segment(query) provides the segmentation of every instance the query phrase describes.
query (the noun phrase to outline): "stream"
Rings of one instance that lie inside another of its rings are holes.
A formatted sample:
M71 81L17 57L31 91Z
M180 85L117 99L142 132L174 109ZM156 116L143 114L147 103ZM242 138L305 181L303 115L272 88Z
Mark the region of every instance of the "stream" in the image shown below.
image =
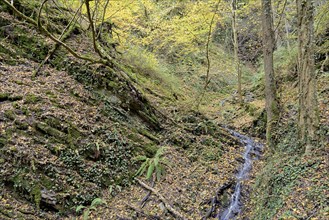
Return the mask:
M242 182L248 178L248 175L252 167L252 161L259 159L263 145L254 141L254 140L233 130L227 129L232 135L239 139L241 143L245 145L245 151L243 155L244 162L237 175L236 176L236 184L234 190L234 192L231 197L229 205L223 212L218 214L218 220L228 220L235 219L240 213L243 205L241 200L241 196Z

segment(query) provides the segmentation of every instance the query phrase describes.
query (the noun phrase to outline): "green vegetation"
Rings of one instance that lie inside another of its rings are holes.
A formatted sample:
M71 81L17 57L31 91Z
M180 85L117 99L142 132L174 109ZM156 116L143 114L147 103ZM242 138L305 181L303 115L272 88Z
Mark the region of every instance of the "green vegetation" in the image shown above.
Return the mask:
M166 159L164 157L166 149L166 147L160 147L156 152L154 156L155 157L149 158L145 156L138 156L134 158L134 160L143 162L138 170L135 175L138 176L143 175L146 171L146 179L150 179L152 176L154 172L157 180L158 181L160 181L161 176L163 175L165 170L164 165L170 166L170 162Z
M95 198L91 203L89 207L86 207L82 205L80 205L76 208L76 212L79 213L82 209L83 211L83 220L88 220L89 216L92 211L97 211L97 208L96 207L103 204L105 204L107 203L100 198Z
M264 63L262 59L262 6L259 0L236 0L236 23L238 55L233 55L232 1L204 0L183 0L155 1L151 0L93 1L43 1L14 0L13 6L6 0L0 0L0 186L0 219L96 219L129 218L176 219L187 214L190 219L211 218L222 212L228 204L236 183L236 174L244 161L242 157L244 149L239 140L227 131L226 126L264 142L267 124ZM319 119L316 134L319 138L305 145L300 137L301 83L301 44L296 43L301 36L295 0L272 1L273 25L274 73L272 85L276 87L279 106L274 110L280 113L276 118L271 136L276 144L271 152L265 147L242 189L244 209L241 215L247 219L328 219L328 174L327 163L329 126L328 115L329 28L328 1L317 1L314 12L314 43L314 72L317 80L318 110L316 115ZM242 104L236 91L238 81L235 65L238 57L242 75ZM149 185L145 193L134 179L138 176ZM311 146L311 154L305 154L305 149ZM258 152L252 152L252 157L258 157ZM219 193L222 186L230 186Z

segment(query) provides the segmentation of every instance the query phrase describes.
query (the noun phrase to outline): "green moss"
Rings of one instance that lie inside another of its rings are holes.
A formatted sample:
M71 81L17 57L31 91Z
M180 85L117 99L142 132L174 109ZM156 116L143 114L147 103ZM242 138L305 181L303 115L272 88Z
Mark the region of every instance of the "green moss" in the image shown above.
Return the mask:
M20 108L20 106L17 102L13 102L12 105L13 108L18 109Z
M76 142L79 140L80 135L81 135L79 131L73 124L69 123L69 126L67 130L67 134L68 142L71 148L74 149L75 147Z
M14 82L19 85L23 85L24 84L23 81L19 80L15 80Z
M145 144L145 145L141 147L137 147L137 149L135 149L137 155L140 154L144 155L144 154L149 157L153 157L156 153L158 149L158 146L157 146L152 143L150 144Z
M35 124L36 129L46 134L54 137L58 140L62 142L65 142L67 139L67 135L64 133L56 129L51 127L44 123L40 122L39 122Z
M146 130L144 129L139 129L138 132L139 133L143 135L153 141L157 143L160 143L159 139L155 136Z
M31 195L37 208L40 209L41 195L41 190L39 184L37 184L34 186L33 187L31 191Z
M16 127L21 130L27 130L29 126L27 122L21 121L16 120L15 123Z
M39 97L33 94L28 94L25 98L25 103L28 104L35 104L43 99L40 98L42 97Z
M63 129L62 128L62 124L61 120L58 119L53 117L50 117L45 120L45 121L50 127L55 128L59 130Z
M50 98L57 98L57 97L51 90L47 90L49 91L46 91L46 95Z
M4 147L7 143L7 139L0 137L0 148Z
M46 189L50 190L54 185L53 180L52 180L46 176L45 175L42 175L41 179L40 177L40 181L41 185L45 187Z
M7 93L0 93L0 102L8 100L9 96L9 94Z
M12 110L6 110L4 113L5 117L11 120L14 120L16 118L15 115L14 111Z

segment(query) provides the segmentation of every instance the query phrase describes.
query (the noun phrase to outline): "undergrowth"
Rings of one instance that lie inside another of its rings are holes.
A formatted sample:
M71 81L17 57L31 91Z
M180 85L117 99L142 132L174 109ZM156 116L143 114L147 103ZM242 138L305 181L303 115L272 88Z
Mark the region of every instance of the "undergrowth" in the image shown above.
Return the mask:
M252 213L253 219L304 219L311 216L323 216L328 208L328 198L329 184L322 181L328 178L328 172L325 168L325 155L315 155L311 156L303 155L297 136L296 127L292 126L287 128L284 136L278 145L275 154L267 158L266 165L257 177L253 188L253 192L251 198L251 207L254 207Z

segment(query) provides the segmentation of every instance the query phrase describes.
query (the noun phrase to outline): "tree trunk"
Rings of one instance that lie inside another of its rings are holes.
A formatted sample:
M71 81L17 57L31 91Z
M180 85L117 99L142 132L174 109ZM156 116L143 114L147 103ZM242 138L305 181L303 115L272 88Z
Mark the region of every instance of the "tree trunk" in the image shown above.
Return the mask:
M315 70L314 49L314 8L313 1L309 0L297 0L298 28L298 63L299 85L299 119L298 121L300 138L305 149L305 153L310 153L314 145L318 139L317 135L318 123L319 125L318 110L316 89L317 75Z
M243 101L242 98L242 82L241 76L240 61L238 55L238 40L237 36L236 19L236 11L237 5L236 0L232 0L231 6L232 14L232 25L233 37L234 55L234 60L237 73L238 77L238 94L239 102L241 105Z
M270 0L262 0L262 7L263 17L262 21L263 31L263 51L264 61L265 83L266 109L267 117L266 137L268 146L273 150L275 145L275 127L279 118L278 103L276 93L276 83L274 74L273 61L273 54L275 41L274 37L273 24L272 9Z

